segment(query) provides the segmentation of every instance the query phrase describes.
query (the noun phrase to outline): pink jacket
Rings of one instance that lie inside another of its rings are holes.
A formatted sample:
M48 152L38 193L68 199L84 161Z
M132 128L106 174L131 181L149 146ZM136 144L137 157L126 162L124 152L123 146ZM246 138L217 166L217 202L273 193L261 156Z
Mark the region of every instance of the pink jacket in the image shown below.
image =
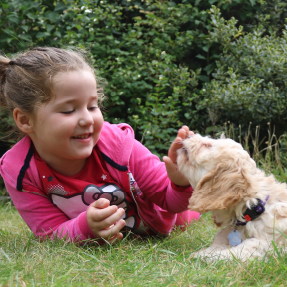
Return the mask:
M192 193L192 187L178 187L171 183L167 175L164 163L140 143L134 139L134 133L131 127L126 124L113 125L105 122L99 140L97 144L107 165L108 170L113 178L122 185L124 191L130 188L130 181L129 172L131 172L139 188L132 193L137 206L139 215L146 225L159 234L168 235L174 226L178 213L187 210L188 200ZM30 160L29 151L31 144L31 139L27 136L20 141L0 159L0 172L4 180L7 189L15 206L24 220L37 237L55 236L65 237L72 240L84 240L95 237L87 224L86 211L71 219L51 202L49 198L37 194L37 190L41 191L41 184L34 158L30 151ZM21 190L22 182L30 186L33 193Z

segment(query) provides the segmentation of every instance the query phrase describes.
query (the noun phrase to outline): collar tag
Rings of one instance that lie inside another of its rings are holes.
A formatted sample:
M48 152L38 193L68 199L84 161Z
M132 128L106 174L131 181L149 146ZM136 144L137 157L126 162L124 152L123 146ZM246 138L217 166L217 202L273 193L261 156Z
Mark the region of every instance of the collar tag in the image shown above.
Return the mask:
M237 230L232 230L228 235L228 237L230 245L235 246L239 245L242 241L240 232Z

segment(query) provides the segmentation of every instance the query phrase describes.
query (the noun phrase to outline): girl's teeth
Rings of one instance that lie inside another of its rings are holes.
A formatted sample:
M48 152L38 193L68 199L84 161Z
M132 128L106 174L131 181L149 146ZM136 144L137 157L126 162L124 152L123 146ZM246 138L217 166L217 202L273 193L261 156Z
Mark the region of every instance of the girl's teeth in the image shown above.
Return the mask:
M84 139L90 137L86 135L84 136L79 136L73 138L80 139Z

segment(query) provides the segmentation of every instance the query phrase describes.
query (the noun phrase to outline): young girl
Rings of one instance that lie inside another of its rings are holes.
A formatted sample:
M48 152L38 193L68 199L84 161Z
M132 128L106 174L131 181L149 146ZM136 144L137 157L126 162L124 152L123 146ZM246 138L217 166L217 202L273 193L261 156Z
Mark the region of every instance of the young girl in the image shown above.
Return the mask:
M130 230L137 235L156 234L168 235L175 224L181 225L199 217L199 213L187 211L188 200L193 192L187 180L176 168L176 151L180 146L180 142L191 133L186 126L179 130L177 138L171 146L169 152L169 157L164 157L164 164L140 143L135 140L132 128L126 124L115 125L104 122L99 104L103 98L102 88L91 67L79 52L55 48L35 48L11 60L4 57L0 57L1 105L10 109L17 126L26 136L20 141L0 159L0 171L6 186L15 206L24 220L37 237L63 237L74 242L97 238L102 238L111 242L119 240L123 237L122 231Z

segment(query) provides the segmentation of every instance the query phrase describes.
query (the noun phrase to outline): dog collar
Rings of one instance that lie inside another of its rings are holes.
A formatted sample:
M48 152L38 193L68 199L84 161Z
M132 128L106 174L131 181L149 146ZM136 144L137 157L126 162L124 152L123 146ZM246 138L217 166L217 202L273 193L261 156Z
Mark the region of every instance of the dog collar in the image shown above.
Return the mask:
M265 205L269 197L269 195L267 195L265 201L258 199L257 198L258 202L256 205L252 205L251 208L247 208L247 210L243 213L243 217L245 220L244 222L237 219L236 226L242 226L247 224L247 222L254 220L260 216L265 210Z

